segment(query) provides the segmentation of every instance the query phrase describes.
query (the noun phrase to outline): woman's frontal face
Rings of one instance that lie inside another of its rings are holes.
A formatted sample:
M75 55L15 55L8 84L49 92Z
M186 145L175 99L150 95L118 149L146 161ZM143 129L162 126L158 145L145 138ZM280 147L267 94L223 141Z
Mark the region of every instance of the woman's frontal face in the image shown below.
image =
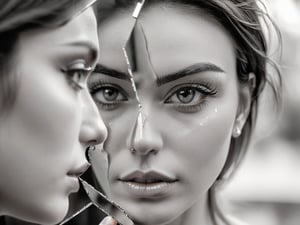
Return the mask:
M126 61L122 50L129 36L133 24L129 13L117 14L100 25L100 43L101 55L98 70L90 77L89 84L93 97L110 132L104 147L110 155L109 180L111 187L110 191L113 199L120 204L137 221L152 224L164 223L172 220L196 203L203 204L208 190L222 169L227 155L234 123L238 107L238 87L234 47L230 37L212 18L201 11L196 15L189 10L184 10L176 6L156 5L143 11L133 35L131 44L136 47L129 49L135 52L135 62L133 75L142 107L143 123L141 127L137 126L138 105L129 78Z
M1 207L5 209L5 213L23 219L43 224L56 223L63 219L68 208L68 195L78 190L79 186L77 176L87 168L88 164L85 158L85 150L90 141L102 141L106 134L106 130L97 113L97 109L92 100L86 86L88 68L94 66L97 56L98 43L96 19L92 9L88 9L64 26L52 29L41 29L24 32L20 36L14 56L14 66L11 70L12 76L16 74L17 86L17 98L12 109L6 117L1 118L0 139L0 172L1 180L0 191Z

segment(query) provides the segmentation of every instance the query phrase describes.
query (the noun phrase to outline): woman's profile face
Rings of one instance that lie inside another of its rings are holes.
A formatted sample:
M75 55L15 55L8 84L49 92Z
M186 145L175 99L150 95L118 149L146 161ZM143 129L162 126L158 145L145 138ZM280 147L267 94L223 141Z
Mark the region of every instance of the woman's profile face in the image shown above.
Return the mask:
M98 42L96 19L92 9L88 9L65 25L59 28L34 30L21 33L14 55L11 73L16 75L17 85L17 98L11 110L4 116L0 118L1 123L0 132L0 175L1 179L0 186L0 208L5 210L4 214L11 215L26 220L43 224L56 223L63 219L68 209L68 198L69 194L78 190L79 186L77 176L86 170L88 165L85 156L85 151L88 146L102 141L106 136L107 132L102 120L98 114L97 109L87 89L88 67L93 67L97 60Z
M111 197L122 206L137 223L154 224L162 224L173 220L193 206L197 213L206 208L207 192L221 171L227 156L234 126L239 107L239 84L237 80L235 48L229 34L213 19L204 13L193 14L191 10L184 10L177 6L155 5L143 11L139 19L140 33L145 35L144 45L142 36L135 38L141 40L135 43L138 49L136 57L138 70L133 75L142 107L144 117L143 136L137 134L136 126L138 107L132 87L128 77L126 62L122 50L129 36L132 24L130 13L117 13L100 26L100 43L101 55L99 63L101 69L90 77L89 84L93 97L108 128L109 136L103 148L110 154L109 180Z

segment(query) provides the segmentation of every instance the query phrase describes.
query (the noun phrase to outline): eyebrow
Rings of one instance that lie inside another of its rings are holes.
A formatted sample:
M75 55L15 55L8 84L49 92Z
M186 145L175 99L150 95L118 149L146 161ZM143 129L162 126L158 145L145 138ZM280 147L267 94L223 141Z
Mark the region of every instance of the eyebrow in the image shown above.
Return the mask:
M85 41L79 41L75 42L72 42L64 44L67 46L82 47L88 49L88 54L90 57L92 62L96 61L98 57L98 51L97 47L93 44L89 42Z
M216 65L211 63L197 63L192 65L173 73L165 75L159 76L157 76L157 81L156 79L157 86L161 86L165 84L182 78L188 76L209 71L222 73L226 72L223 69ZM130 81L130 80L129 76L125 73L114 69L112 69L100 64L97 64L95 68L94 73L104 74L115 78Z
M209 71L222 73L226 72L223 69L216 65L211 63L197 63L192 65L178 71L170 74L163 75L157 78L157 86L162 86L162 85L179 79L184 77L193 75L199 73L207 72Z
M106 75L119 79L130 81L130 79L128 75L124 72L123 72L113 69L103 66L105 65L97 64L94 70L94 73L97 73Z

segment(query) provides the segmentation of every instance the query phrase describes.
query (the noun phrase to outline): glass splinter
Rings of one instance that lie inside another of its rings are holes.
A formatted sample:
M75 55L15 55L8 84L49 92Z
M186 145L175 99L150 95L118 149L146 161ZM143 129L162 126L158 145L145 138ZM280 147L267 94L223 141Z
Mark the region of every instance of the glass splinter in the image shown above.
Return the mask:
M133 132L132 139L132 143L134 143L134 141L137 141L143 138L143 132L144 120L143 115L141 111L139 111L137 116L137 120L135 124L135 126Z
M137 19L142 8L145 1L146 0L142 0L138 2L132 15L133 18Z

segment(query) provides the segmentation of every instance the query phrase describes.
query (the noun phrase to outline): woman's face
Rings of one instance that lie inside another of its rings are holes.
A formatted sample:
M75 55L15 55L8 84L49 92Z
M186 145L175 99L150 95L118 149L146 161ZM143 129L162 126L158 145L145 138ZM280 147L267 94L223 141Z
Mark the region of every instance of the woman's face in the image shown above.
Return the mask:
M97 60L98 41L96 20L92 9L89 9L62 27L53 29L43 29L25 32L20 35L19 41L13 58L15 67L11 69L11 73L17 77L17 98L11 111L0 118L1 123L0 132L0 208L5 210L3 213L34 222L43 224L56 223L63 219L68 209L68 198L69 194L78 190L79 186L77 176L87 169L88 164L85 157L85 151L88 146L101 142L106 138L107 132L103 122L98 114L97 109L87 89L87 67L93 67Z
M211 17L200 11L197 16L191 11L172 6L155 5L143 11L139 21L140 29L135 37L137 72L133 75L141 103L144 118L143 135L138 134L139 130L136 126L138 108L133 89L128 78L127 67L122 49L129 36L132 24L130 13L116 14L100 26L100 45L101 53L99 70L90 77L89 84L93 96L108 128L109 135L104 147L110 156L109 179L111 197L123 207L136 222L148 224L162 224L173 220L193 206L198 207L205 206L207 193L221 171L227 156L234 126L239 110L239 84L237 80L235 50L230 36Z

